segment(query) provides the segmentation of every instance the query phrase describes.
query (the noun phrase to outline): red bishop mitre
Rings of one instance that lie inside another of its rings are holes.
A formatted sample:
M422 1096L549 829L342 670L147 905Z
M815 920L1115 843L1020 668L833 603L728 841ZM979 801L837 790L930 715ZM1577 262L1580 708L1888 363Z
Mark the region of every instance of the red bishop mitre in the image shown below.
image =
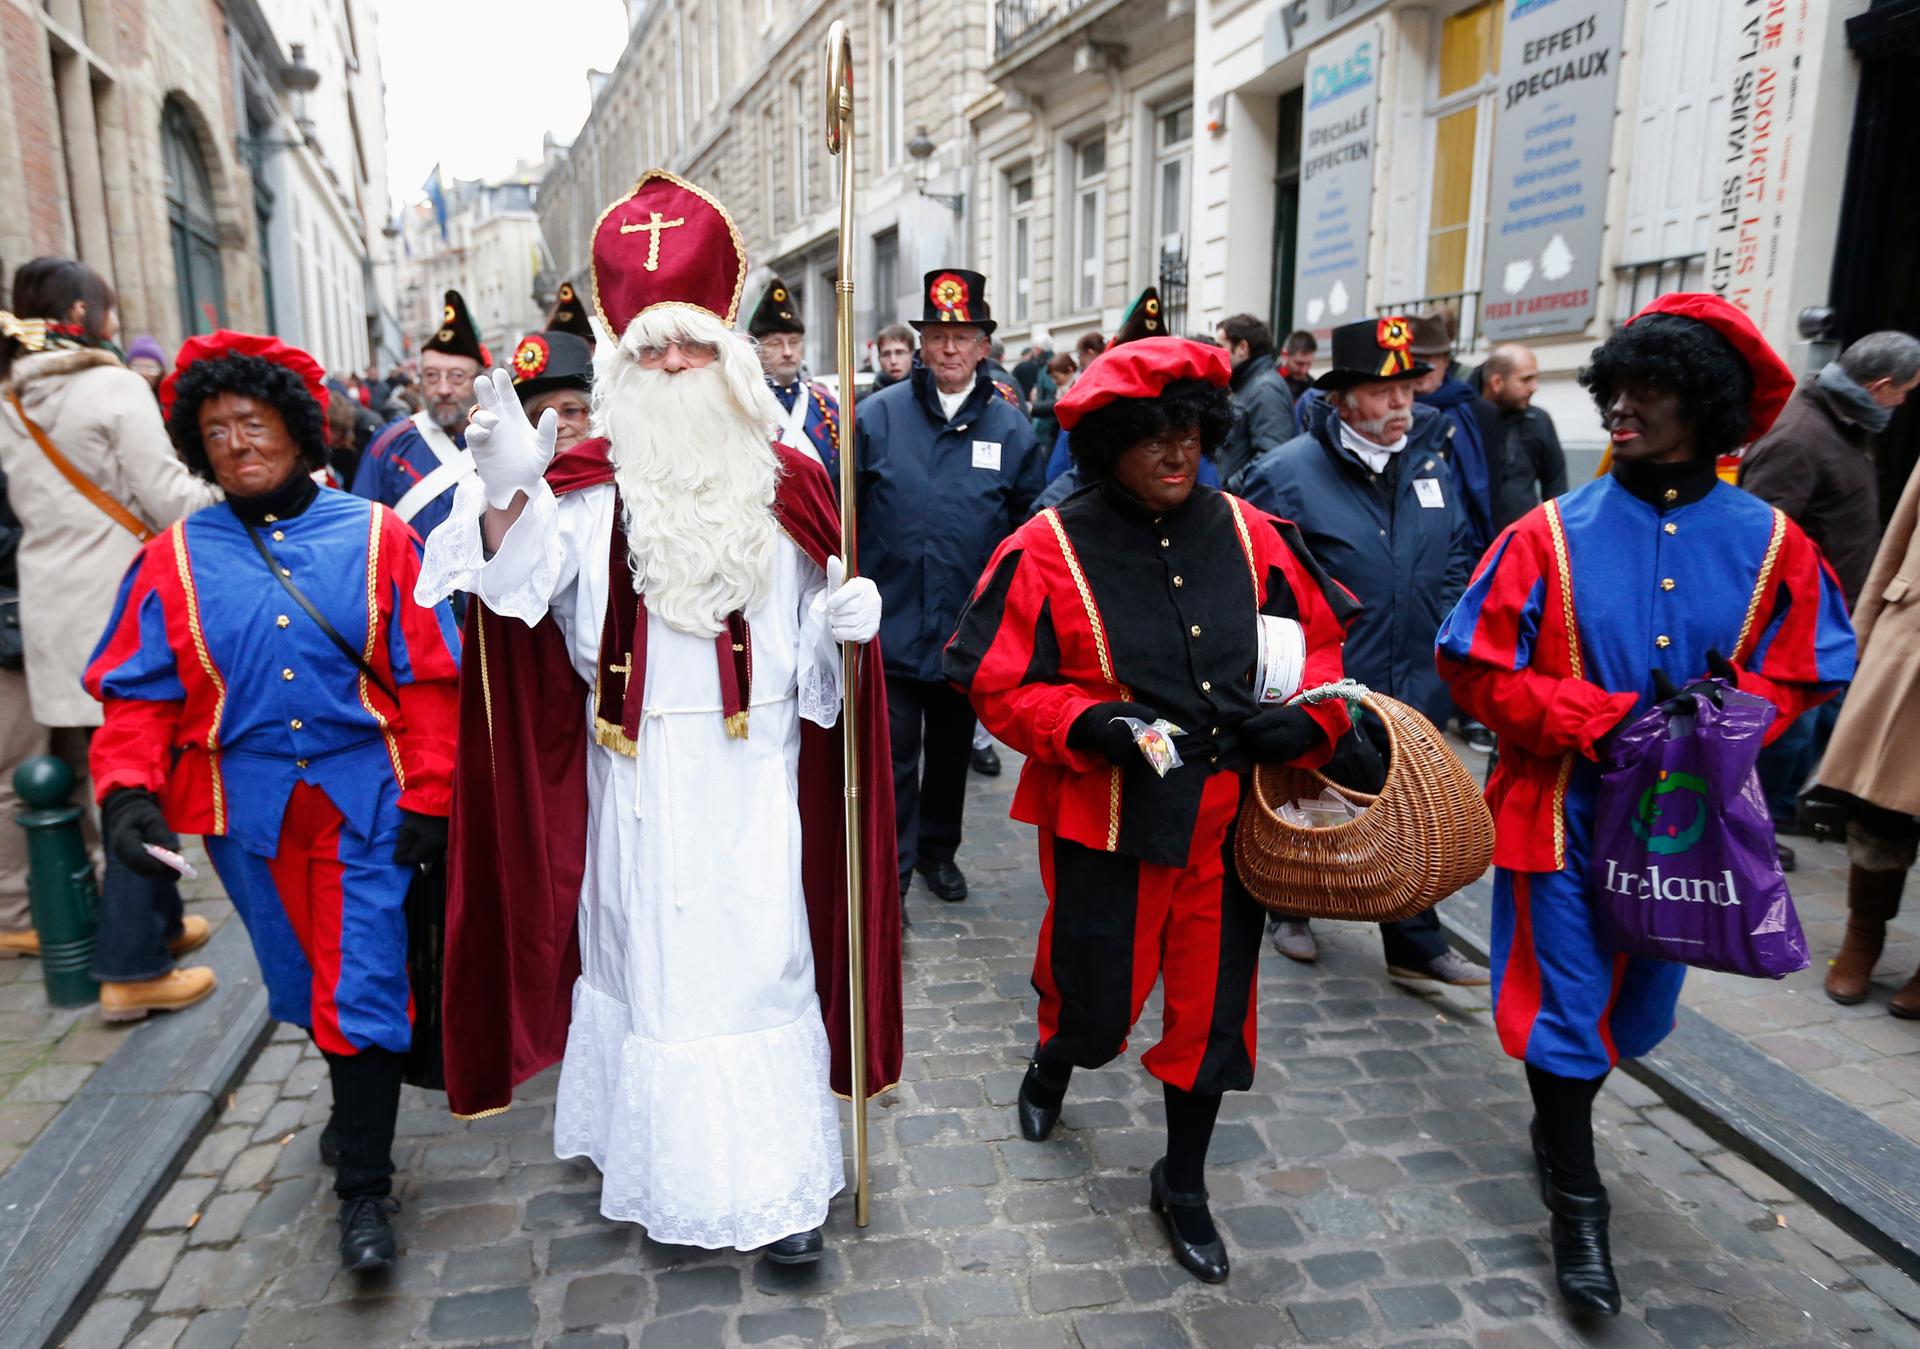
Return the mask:
M198 361L237 355L256 357L287 369L299 379L306 392L317 404L324 420L329 400L323 368L308 353L271 336L223 330L188 338L177 355L174 369L161 383L158 392L163 418L170 417L175 400L177 383L183 371Z
M1629 324L1651 315L1662 314L1689 319L1707 325L1724 338L1750 369L1752 383L1747 440L1748 444L1765 434L1789 400L1795 388L1795 377L1745 311L1713 293L1675 292L1657 297L1634 315Z
M1193 378L1222 388L1228 386L1232 362L1222 348L1178 337L1141 338L1110 348L1095 358L1055 404L1055 416L1061 426L1071 431L1084 416L1119 399L1151 399L1159 396L1171 382Z
M748 268L743 239L726 209L707 191L662 169L651 169L642 174L632 191L612 203L601 215L592 237L591 278L595 310L617 343L635 317L661 306L674 305L702 310L731 326L735 321Z

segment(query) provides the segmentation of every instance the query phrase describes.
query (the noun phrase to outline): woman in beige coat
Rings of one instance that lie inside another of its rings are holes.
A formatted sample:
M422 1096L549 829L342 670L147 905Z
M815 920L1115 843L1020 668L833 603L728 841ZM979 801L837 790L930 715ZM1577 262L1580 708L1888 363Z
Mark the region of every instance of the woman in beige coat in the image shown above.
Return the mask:
M189 472L174 453L154 397L145 381L125 366L111 344L118 327L112 290L94 270L70 259L40 258L21 266L13 282L13 313L0 315L0 466L5 472L11 506L23 526L17 561L26 685L32 719L51 732L54 748L84 777L87 739L101 721L101 707L80 684L83 669L112 612L118 583L143 542L137 528L152 534L219 498L218 490ZM210 970L174 970L172 958L206 941L205 920L183 919L176 887L139 878L109 858L102 892L94 974L102 983L103 1002L162 1011L192 1004L213 991ZM37 938L17 931L3 945L17 953L37 953ZM56 464L56 455L88 484L76 482Z
M1897 914L1907 873L1914 864L1920 843L1920 761L1913 749L1920 732L1920 473L1918 469L1909 480L1876 556L1854 617L1861 657L1818 776L1820 785L1852 796L1847 836L1850 866L1848 920L1841 950L1832 963L1824 985L1830 998L1846 1005L1866 1000L1873 969L1882 952L1887 923ZM1920 1019L1920 972L1892 995L1888 1011L1902 1019Z

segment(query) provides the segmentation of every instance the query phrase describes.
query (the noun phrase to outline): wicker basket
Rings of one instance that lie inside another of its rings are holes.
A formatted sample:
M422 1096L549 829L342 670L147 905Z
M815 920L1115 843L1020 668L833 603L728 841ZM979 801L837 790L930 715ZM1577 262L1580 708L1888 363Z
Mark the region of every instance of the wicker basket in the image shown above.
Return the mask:
M1493 822L1476 782L1430 722L1400 702L1369 691L1361 701L1385 726L1389 742L1386 779L1377 797L1334 784L1320 772L1288 766L1257 766L1238 823L1235 851L1238 876L1255 899L1271 910L1301 917L1383 922L1404 920L1425 911L1483 874L1493 858ZM1278 805L1298 798L1317 796L1328 787L1363 810L1355 820L1334 827L1308 828L1285 823L1276 813Z

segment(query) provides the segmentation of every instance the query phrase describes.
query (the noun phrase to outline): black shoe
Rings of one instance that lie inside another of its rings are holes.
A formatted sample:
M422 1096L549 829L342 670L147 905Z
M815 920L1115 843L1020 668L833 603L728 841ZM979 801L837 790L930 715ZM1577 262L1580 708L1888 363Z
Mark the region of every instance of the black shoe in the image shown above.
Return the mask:
M825 1247L821 1228L817 1228L785 1237L767 1246L763 1252L767 1260L780 1265L798 1265L815 1263L821 1259Z
M1491 754L1495 747L1495 738L1489 728L1477 723L1471 723L1464 729L1463 738L1468 748L1474 752L1482 754Z
M971 751L970 764L972 772L980 776L993 777L1000 775L1002 768L1001 761L994 746L990 744L983 747L975 748Z
M967 881L955 862L948 860L920 864L918 871L930 891L943 901L954 902L964 900L968 893Z
M318 1146L320 1160L327 1168L337 1168L339 1159L335 1126L330 1119L319 1137Z
M1192 1243L1182 1236L1173 1209L1201 1209L1211 1224L1210 1213L1206 1213L1208 1196L1204 1190L1194 1193L1171 1192L1166 1188L1164 1180L1164 1158L1154 1164L1150 1174L1150 1209L1161 1218L1177 1262L1197 1278L1208 1283L1223 1283L1229 1276L1229 1262L1224 1243L1217 1237L1205 1243Z
M1604 1192L1594 1196L1569 1195L1548 1180L1542 1183L1551 1217L1550 1238L1554 1258L1556 1281L1561 1295L1574 1310L1609 1317L1619 1314L1623 1302L1611 1261L1609 1241L1610 1202Z
M1066 1083L1054 1084L1044 1075L1036 1056L1030 1063L1018 1093L1016 1106L1018 1121L1022 1136L1028 1141L1039 1142L1047 1138L1059 1119ZM1050 1107L1036 1103L1033 1097L1036 1086L1043 1095L1052 1095L1056 1102Z
M349 1198L341 1203L339 1215L341 1232L339 1245L342 1269L352 1272L364 1272L385 1268L393 1263L397 1254L389 1213L398 1207L398 1203L386 1196Z

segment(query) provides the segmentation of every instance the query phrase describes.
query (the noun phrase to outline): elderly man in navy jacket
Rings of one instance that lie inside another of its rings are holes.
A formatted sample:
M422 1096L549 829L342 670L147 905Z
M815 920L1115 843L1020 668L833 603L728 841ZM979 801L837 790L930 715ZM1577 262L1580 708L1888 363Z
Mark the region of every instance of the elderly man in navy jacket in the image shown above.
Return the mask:
M1315 382L1325 399L1307 402L1304 432L1255 461L1242 480L1242 495L1261 510L1296 522L1320 565L1359 599L1362 609L1349 628L1343 656L1346 674L1444 724L1450 704L1430 650L1438 629L1467 585L1475 556L1450 454L1452 423L1443 413L1414 403L1414 383L1431 369L1412 356L1410 320L1394 316L1346 324L1332 331L1332 367ZM1394 977L1473 985L1488 983L1488 972L1448 948L1435 911L1381 927L1387 962ZM1317 958L1317 947L1305 920L1275 918L1271 936L1281 954L1305 963Z
M909 378L862 401L856 423L858 539L860 569L876 581L884 602L880 636L886 671L903 895L916 868L932 892L948 902L965 899L968 883L955 862L975 716L966 699L942 675L942 653L973 587L1000 541L1025 519L1044 484L1044 454L1034 448L1030 420L1022 411L1018 391L991 380L984 367L994 326L985 295L985 278L976 272L947 267L926 274L923 319L912 324L921 333L921 359Z

